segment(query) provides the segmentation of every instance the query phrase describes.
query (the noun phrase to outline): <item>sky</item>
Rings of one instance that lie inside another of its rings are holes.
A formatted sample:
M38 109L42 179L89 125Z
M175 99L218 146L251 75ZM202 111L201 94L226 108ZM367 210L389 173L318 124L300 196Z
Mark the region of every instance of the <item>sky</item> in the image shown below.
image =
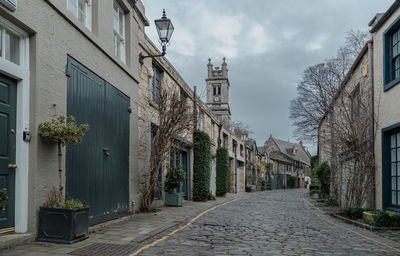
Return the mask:
M395 0L245 0L142 0L151 26L146 27L146 33L158 47L158 37L153 21L161 17L163 8L175 27L167 52L166 57L178 71L190 87L196 86L199 93L205 93L208 57L215 67L221 65L224 56L228 65L230 85L230 105L233 120L245 122L250 128L258 146L262 146L270 135L283 140L297 141L292 122L289 118L289 101L296 97L296 87L302 76L303 71L308 67L322 62L326 59L334 56L337 50L344 42L345 32L351 30L368 30L368 23L376 14L387 10ZM312 154L316 154L316 145L306 144Z

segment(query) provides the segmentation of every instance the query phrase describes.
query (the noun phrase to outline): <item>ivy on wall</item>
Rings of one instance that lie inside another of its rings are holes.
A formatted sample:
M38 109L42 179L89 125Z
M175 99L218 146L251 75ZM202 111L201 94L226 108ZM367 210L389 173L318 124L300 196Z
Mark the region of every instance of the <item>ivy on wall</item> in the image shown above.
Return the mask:
M219 147L217 150L216 169L216 194L217 196L221 196L225 195L228 191L229 187L229 180L230 176L229 169L229 154L227 149L223 147Z
M193 135L194 145L194 158L193 181L193 201L206 201L208 197L209 193L210 186L211 166L211 142L210 138L207 133L199 130L195 130Z

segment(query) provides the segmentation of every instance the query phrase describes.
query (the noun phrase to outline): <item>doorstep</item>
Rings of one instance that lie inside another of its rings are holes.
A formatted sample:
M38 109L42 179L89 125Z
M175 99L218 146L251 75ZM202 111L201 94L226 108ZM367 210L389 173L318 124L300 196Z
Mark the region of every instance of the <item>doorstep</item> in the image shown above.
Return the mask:
M15 233L13 234L1 235L0 238L0 250L14 247L21 245L25 245L35 240L35 238L34 234L30 233L25 233L17 234L19 233Z

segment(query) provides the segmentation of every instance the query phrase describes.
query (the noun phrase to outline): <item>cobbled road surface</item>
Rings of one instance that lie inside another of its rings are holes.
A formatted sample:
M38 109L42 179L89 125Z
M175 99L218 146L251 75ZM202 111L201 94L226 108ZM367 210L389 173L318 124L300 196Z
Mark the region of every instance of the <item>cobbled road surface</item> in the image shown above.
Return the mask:
M308 208L300 198L306 195L305 190L283 190L259 194L246 199L236 201L218 208L202 216L191 225L153 246L143 251L138 255L400 255L398 251L385 246L330 223L320 218ZM346 225L339 221L326 217L342 226ZM371 236L377 235L370 233Z

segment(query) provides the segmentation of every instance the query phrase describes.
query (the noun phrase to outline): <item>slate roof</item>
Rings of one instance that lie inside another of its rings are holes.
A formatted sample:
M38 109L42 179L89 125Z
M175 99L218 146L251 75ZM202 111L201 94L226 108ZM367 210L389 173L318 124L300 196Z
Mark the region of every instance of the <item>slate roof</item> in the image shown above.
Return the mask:
M283 156L278 152L271 152L270 157L271 159L282 162L290 164L292 164L292 161L289 160Z
M298 143L293 143L274 138L271 138L274 140L278 147L281 152L293 159L298 160L308 165L310 165L310 156L303 146ZM296 146L297 150L297 157L293 155L293 147Z
M266 152L264 146L259 146L261 147L257 147L259 153L264 154Z
M372 33L376 32L384 23L396 10L400 5L400 0L396 0L384 14L377 14L377 16L373 19L378 19L372 27L370 31Z

